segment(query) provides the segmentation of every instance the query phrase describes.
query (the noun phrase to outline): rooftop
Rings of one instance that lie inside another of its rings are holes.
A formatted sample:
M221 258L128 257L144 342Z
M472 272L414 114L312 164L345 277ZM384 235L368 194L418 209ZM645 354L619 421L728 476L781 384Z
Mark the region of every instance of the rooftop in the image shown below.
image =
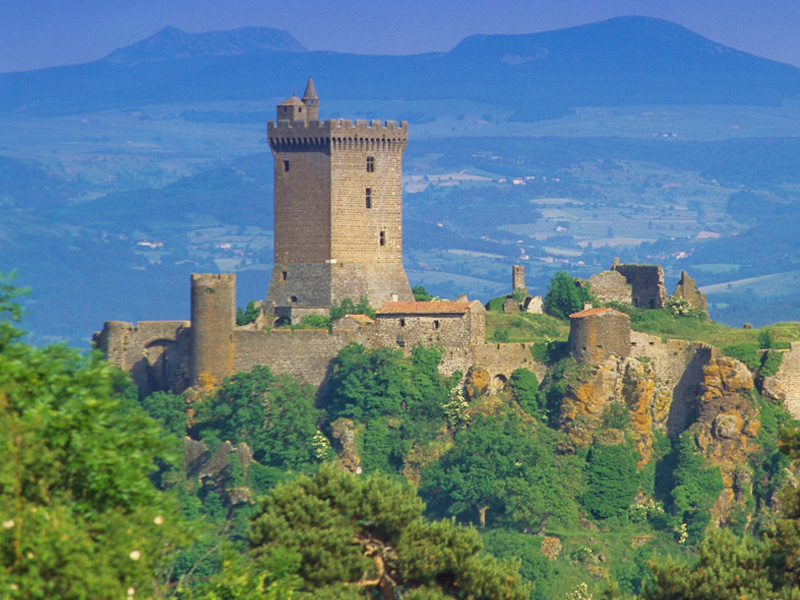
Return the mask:
M570 314L569 318L574 319L572 318L578 319L592 316L596 316L605 314L610 313L615 313L619 315L628 316L626 314L607 307L602 307L598 308L591 308Z

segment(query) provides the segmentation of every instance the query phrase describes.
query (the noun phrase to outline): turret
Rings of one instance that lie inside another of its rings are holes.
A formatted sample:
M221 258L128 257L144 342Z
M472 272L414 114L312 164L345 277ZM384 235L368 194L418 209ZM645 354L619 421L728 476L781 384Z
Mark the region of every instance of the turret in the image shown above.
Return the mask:
M191 375L192 385L200 387L217 384L226 377L233 375L233 335L236 317L235 274L191 274L191 323L192 331L191 354Z
M309 78L309 80L303 96L302 101L306 107L306 111L305 112L307 121L314 121L318 120L318 103L319 101L312 78Z

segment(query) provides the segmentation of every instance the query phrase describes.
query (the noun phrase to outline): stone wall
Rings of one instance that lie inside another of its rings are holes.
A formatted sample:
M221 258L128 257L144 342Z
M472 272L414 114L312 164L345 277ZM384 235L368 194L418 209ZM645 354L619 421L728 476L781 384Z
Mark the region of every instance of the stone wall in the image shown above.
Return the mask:
M602 302L609 302L613 301L628 304L632 304L632 287L621 273L614 270L610 270L593 275L588 279L591 291L598 300Z
M630 354L631 343L630 316L608 308L592 308L570 315L570 333L569 338L570 350L576 361L591 364L599 364L613 356L625 358Z
M295 376L312 385L319 386L323 385L331 363L341 349L354 339L346 332L339 332L331 334L326 330L278 329L268 332L237 329L234 334L235 351L234 356L234 368L235 372L252 370L253 366L263 364L269 366L275 374L286 373Z
M497 391L506 383L515 369L524 368L534 372L541 383L546 373L546 366L532 358L530 343L496 343L494 344L483 344L473 347L471 359L472 363L486 369L491 376L492 384L492 391Z
M793 417L800 418L800 342L792 342L790 350L784 352L781 365L775 377L782 387L785 394L785 404L787 409Z
M667 294L664 284L664 274L661 265L616 264L611 268L622 274L631 286L632 292L632 302L634 306L651 309L656 308L662 308L667 298Z
M148 395L154 391L163 390L177 392L183 391L190 383L191 376L190 363L190 350L191 330L189 321L140 321L137 327L130 323L115 321L107 321L102 331L94 333L93 342L96 348L103 352L109 361L118 368L128 371L142 394Z

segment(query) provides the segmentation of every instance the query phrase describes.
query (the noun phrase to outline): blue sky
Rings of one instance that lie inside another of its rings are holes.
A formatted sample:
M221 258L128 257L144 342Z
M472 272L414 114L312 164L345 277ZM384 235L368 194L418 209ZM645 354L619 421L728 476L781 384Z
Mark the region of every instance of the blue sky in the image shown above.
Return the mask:
M530 33L584 24L624 15L645 15L673 21L717 42L750 53L800 67L800 0L462 0L414 0L387 2L380 0L307 0L303 1L237 0L0 0L0 73L92 61L120 47L139 41L170 25L191 32L222 30L254 25L273 27L290 31L307 49L368 54L407 54L449 50L467 35L482 33Z

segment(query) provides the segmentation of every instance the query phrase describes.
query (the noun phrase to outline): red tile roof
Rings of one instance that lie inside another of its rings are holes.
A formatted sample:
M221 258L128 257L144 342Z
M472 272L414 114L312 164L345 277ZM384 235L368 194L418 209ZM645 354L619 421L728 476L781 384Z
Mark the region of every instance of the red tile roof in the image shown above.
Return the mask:
M346 314L344 316L352 319L362 325L365 325L374 323L373 319L365 315L361 314Z
M377 314L454 314L467 312L471 303L467 302L443 301L435 301L433 302L386 302L377 312Z
M608 313L614 313L622 315L626 314L607 307L602 307L600 308L591 308L570 314L568 318L583 318L587 317L600 315Z

